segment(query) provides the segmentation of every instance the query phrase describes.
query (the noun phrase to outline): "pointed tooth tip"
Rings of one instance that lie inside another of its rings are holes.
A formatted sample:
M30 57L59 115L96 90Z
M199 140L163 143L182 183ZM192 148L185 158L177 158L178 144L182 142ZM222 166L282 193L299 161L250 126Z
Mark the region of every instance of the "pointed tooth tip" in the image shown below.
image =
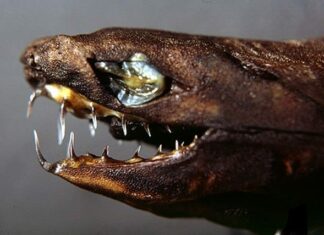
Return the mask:
M91 111L91 118L94 129L97 129L97 121L96 112L92 102L90 103Z
M29 118L31 114L32 110L32 107L37 97L39 97L41 95L42 91L41 89L36 89L36 90L32 92L32 93L29 97L27 109L27 113L26 114L27 118Z
M149 137L151 137L151 133L150 129L149 124L145 123L147 124L144 124L144 129Z
M141 145L139 145L135 151L135 152L132 158L136 158L140 157L139 154L139 153L141 149Z
M66 114L65 105L65 99L64 99L60 106L59 117L57 122L58 136L58 144L61 145L64 139L65 135L65 112Z
M67 158L69 159L73 159L77 157L75 153L74 146L74 133L73 130L70 134L70 137L67 150Z
M137 155L139 153L141 149L141 145L139 145L136 150Z
M157 155L163 153L162 148L162 144L160 144L157 151Z
M42 153L41 153L39 141L38 137L37 132L36 130L33 130L34 136L35 147L38 159L39 162L43 169L47 170L45 171L50 171L50 168L52 164L48 162L47 161L44 157Z
M175 142L175 150L179 150L179 143L177 139Z
M123 116L122 114L121 119L122 128L124 136L127 136L127 126L126 121L124 115Z
M95 136L96 132L96 127L94 125L92 120L90 118L89 123L89 128L90 134L93 138Z
M107 145L104 149L102 155L102 157L106 157L105 158L109 157L109 146Z

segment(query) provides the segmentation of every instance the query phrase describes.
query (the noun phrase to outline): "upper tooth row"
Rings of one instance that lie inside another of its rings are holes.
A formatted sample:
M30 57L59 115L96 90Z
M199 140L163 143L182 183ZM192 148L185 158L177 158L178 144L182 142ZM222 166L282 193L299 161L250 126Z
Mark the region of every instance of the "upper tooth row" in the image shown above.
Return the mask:
M58 144L60 144L61 145L64 139L65 135L65 116L67 112L67 98L63 98L61 101L58 120L57 122L58 136ZM32 111L32 107L37 97L38 97L44 94L48 96L48 88L46 91L46 86L42 89L37 89L31 94L28 102L27 113L27 117L29 117L30 116ZM90 117L89 122L89 126L90 134L95 137L95 132L97 128L97 116L95 107L93 103L94 102L89 102L91 112L89 116ZM125 115L121 114L120 113L117 117L121 119L121 123L124 136L127 136L127 125L125 117ZM146 122L143 126L148 136L150 137L152 136L148 122L147 124ZM173 132L167 124L166 128L169 133ZM50 96L54 96L51 94L49 94Z

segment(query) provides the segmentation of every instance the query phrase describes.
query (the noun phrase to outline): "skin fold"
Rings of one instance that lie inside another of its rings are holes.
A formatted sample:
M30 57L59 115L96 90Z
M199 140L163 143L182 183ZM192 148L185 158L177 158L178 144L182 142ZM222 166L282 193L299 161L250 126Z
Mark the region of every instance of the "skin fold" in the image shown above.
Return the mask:
M143 160L137 153L128 161L119 161L110 158L106 151L102 156L85 155L75 156L72 151L67 159L49 164L39 152L40 163L48 171L78 186L124 202L136 207L160 212L163 205L179 205L228 193L271 193L280 191L284 185L291 185L320 172L324 165L323 155L324 133L324 39L279 42L191 35L154 30L109 28L89 34L72 36L62 35L43 38L35 41L27 47L21 58L27 80L35 90L47 84L57 84L68 88L91 102L117 112L118 119L124 118L129 126L134 127L143 123L148 123L153 126L169 126L182 137L187 138L182 129L194 132L199 129L198 138L189 141L177 149L158 153L150 159ZM151 65L168 78L168 88L162 95L144 104L134 107L127 107L121 104L109 88L107 76L96 69L94 63L99 61L118 62L126 61L136 53L141 53L147 56ZM129 139L139 139L149 143L158 145L167 141L166 132L154 127L151 139L142 137L139 130L129 134ZM74 106L81 99L73 97L66 100L67 104L76 116L83 118L87 112ZM121 129L120 125L113 126L111 120L98 116L99 120L106 122L110 125L112 134L118 138L127 138L118 134ZM53 99L59 103L59 99Z

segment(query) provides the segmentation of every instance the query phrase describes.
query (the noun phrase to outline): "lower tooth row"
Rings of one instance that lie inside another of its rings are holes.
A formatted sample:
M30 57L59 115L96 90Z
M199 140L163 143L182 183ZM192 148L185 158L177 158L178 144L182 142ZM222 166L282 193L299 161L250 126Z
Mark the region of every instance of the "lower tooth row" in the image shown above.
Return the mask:
M38 157L39 161L44 169L48 171L52 165L48 162L47 162L40 150L39 142L36 130L34 130L34 137L36 150ZM71 132L69 141L67 149L67 159L72 160L76 160L77 156L75 152L74 143L74 134L75 133ZM138 146L133 156L133 157L128 160L127 160L123 162L130 163L135 163L143 161L147 159L142 158L139 154L141 147L142 146ZM163 155L162 149L162 145L160 145L157 152L157 156L147 160L150 160L154 161L166 158L169 155ZM101 156L102 160L109 159L119 162L118 160L115 160L109 157L109 155L108 146L106 146ZM175 151L179 152L179 145L177 139L175 142ZM195 138L193 142L188 146L192 146L191 147L195 144L196 138ZM96 155L90 154L88 155L91 156L97 157Z

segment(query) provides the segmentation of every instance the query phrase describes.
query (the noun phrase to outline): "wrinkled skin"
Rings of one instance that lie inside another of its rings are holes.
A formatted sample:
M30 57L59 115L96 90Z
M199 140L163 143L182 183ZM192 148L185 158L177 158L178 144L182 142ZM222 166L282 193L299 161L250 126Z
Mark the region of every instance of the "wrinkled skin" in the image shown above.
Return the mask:
M135 125L142 122L158 126L169 125L173 130L182 129L200 133L197 139L176 151L165 152L159 160L139 160L137 155L132 163L87 155L74 156L56 163L50 164L40 157L40 162L45 169L80 187L117 199L137 207L153 210L167 204L183 203L207 196L235 192L275 192L279 185L287 185L321 171L324 165L324 68L324 40L275 42L190 35L150 30L113 28L100 30L91 34L71 36L62 35L40 39L30 44L21 57L27 80L35 89L44 83L64 85L95 103L124 114L129 126L134 126L134 133L130 134L129 139L138 139L153 144L163 143L168 146L166 132L158 128L152 130L152 138L145 138ZM138 52L145 54L149 59L150 63L170 80L168 90L158 98L137 107L126 107L121 104L107 87L107 78L93 67L94 62L103 61L122 62ZM119 122L114 126L105 118L97 117L102 121L108 122L111 126L111 133L118 138L126 138L119 134L121 129ZM187 132L180 131L169 135L180 140ZM76 116L83 117L82 110L73 109Z

